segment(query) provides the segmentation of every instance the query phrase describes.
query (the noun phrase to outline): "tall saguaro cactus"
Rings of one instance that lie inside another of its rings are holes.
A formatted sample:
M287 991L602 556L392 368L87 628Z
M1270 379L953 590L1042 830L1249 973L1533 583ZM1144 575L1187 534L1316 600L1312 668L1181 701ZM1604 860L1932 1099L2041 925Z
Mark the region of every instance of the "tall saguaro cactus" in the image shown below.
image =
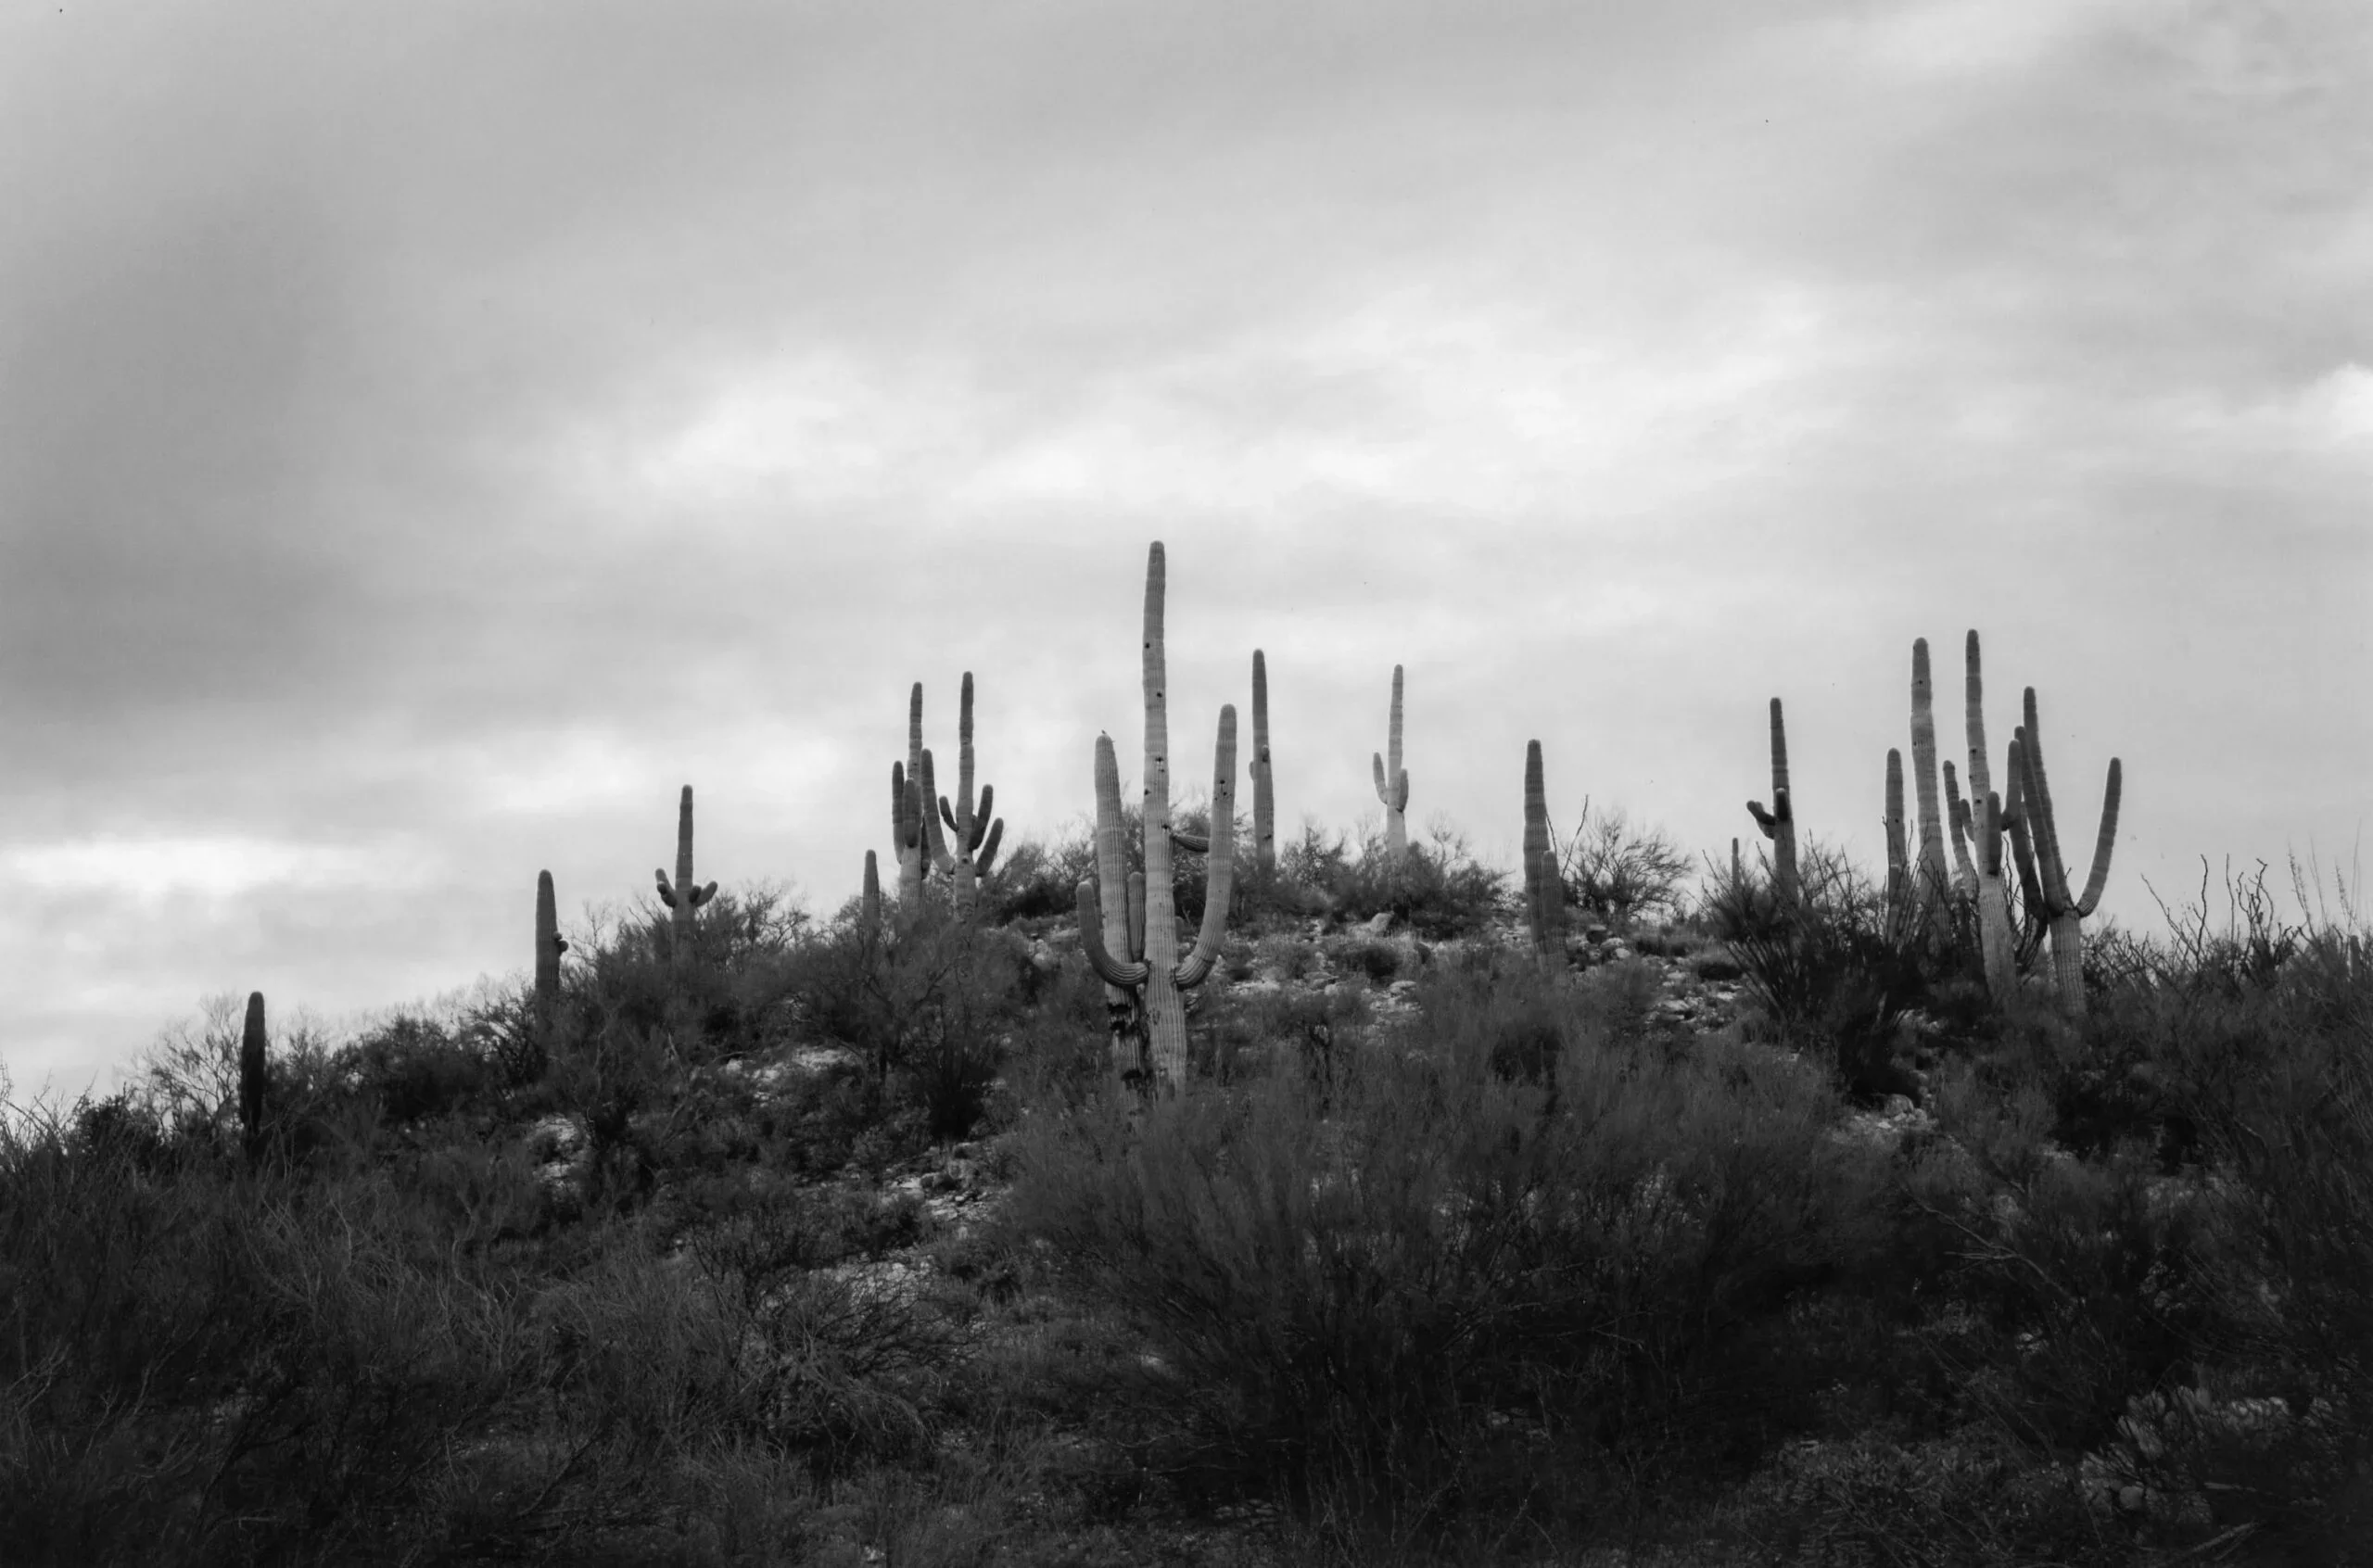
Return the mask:
M264 996L256 991L247 998L240 1053L240 1106L243 1154L251 1166L260 1159L264 1144L264 1120L266 1110L266 1027Z
M717 893L717 882L697 885L693 879L693 789L689 783L682 787L679 802L679 832L675 881L671 883L665 869L654 869L658 894L664 905L672 911L672 959L679 967L691 962L694 935L694 911L709 903Z
M1891 747L1886 753L1884 836L1887 869L1884 891L1884 929L1888 942L1898 945L1907 941L1917 923L1918 904L1914 900L1904 808L1904 787L1901 752Z
M1127 875L1116 768L1109 736L1099 737L1097 752L1098 877L1080 882L1075 898L1084 948L1098 978L1133 1000L1143 1025L1142 1068L1152 1082L1173 1088L1184 1085L1186 1068L1185 993L1203 983L1218 960L1232 885L1237 715L1232 703L1222 707L1218 726L1205 903L1199 929L1191 950L1181 955L1173 891L1164 612L1166 567L1164 547L1157 540L1150 546L1144 606L1142 674L1145 707L1144 864L1141 881Z
M1264 653L1257 648L1252 653L1252 702L1253 755L1249 768L1253 785L1253 820L1256 875L1264 885L1275 875L1275 846L1274 785L1268 716L1267 686Z
M548 1032L552 1029L559 1000L560 961L568 945L559 934L553 878L548 869L538 876L535 923L534 1016L539 1031Z
M1938 767L1929 647L1925 638L1916 639L1912 651L1910 727L1913 778L1918 808L1919 851L1913 873L1909 918L1916 927L1942 906L1948 885L1937 778Z
M1396 664L1393 673L1389 721L1388 752L1372 758L1375 789L1385 808L1385 848L1389 859L1397 864L1404 855L1407 845L1405 816L1410 791L1409 777L1403 765L1403 666Z
M882 897L877 858L874 851L868 849L865 856L859 911L861 929L869 938L879 932L881 927Z
M1538 739L1528 741L1524 786L1524 829L1522 844L1528 922L1533 944L1545 956L1559 956L1563 943L1563 886L1546 803L1543 754Z
M1793 910L1798 903L1798 879L1796 842L1782 702L1776 695L1770 701L1770 721L1772 804L1768 811L1759 802L1748 801L1747 808L1766 838L1772 842L1773 891L1776 901L1783 910Z
M994 786L983 786L974 803L975 756L973 741L973 677L969 670L962 677L959 710L959 786L952 807L946 796L936 796L937 816L932 815L931 806L935 791L930 751L920 752L923 814L932 864L952 879L954 911L959 919L970 920L975 910L979 880L990 873L1002 836L1002 819L992 820ZM953 848L941 831L942 823L954 832Z
M2113 848L2122 791L2122 762L2112 757L2093 862L2081 896L2071 896L2039 737L2036 691L2031 686L2023 694L2023 724L2018 738L2041 900L2039 913L2049 926L2055 982L2063 1010L2073 1017L2082 1017L2086 1005L2082 972L2082 918L2094 913L2104 887Z

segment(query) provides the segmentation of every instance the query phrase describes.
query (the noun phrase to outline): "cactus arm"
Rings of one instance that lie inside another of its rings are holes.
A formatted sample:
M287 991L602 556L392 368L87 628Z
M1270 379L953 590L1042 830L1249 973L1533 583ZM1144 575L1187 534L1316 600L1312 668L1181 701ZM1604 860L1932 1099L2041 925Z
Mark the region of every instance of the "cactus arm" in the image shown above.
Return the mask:
M1954 765L1948 760L1943 764L1943 777L1948 807L1947 828L1954 857L1956 882L1962 894L1974 896L1977 886L1977 876L1970 847L1974 829L1973 816L1970 804L1961 795Z
M695 909L704 906L716 896L719 885L716 880L712 880L699 889L692 898L692 904Z
M1212 790L1205 901L1199 934L1192 951L1179 963L1175 978L1180 989L1194 989L1207 978L1221 953L1232 888L1234 854L1233 817L1237 714L1231 703L1221 709L1216 744L1215 777Z
M1127 993L1143 984L1148 970L1144 961L1119 961L1112 956L1103 938L1104 917L1098 904L1096 880L1084 878L1075 890L1075 909L1082 936L1082 946L1092 969L1107 985Z
M989 876L1000 845L1004 824L999 817L991 823L976 860L977 873L983 879Z
M1194 854L1209 854L1212 841L1209 835L1197 834L1173 826L1169 835L1172 843L1174 847Z
M953 875L955 861L948 850L937 815L926 806L921 813L928 863L942 873ZM926 803L933 802L935 794L933 753L926 747L920 753L920 800Z
M989 831L989 824L994 816L994 786L983 786L981 791L978 807L974 813L969 841L964 846L967 854L979 852Z
M1103 942L1108 947L1136 958L1141 951L1131 938L1128 884L1129 874L1121 804L1116 753L1109 734L1100 734L1096 745L1095 787L1097 807L1095 844Z
M2120 759L2113 758L2109 765L2103 808L2093 861L2083 892L2076 901L2075 913L2088 917L2098 906L2109 871L2116 832L2122 795L2122 765Z
M1125 934L1129 952L1141 956L1145 950L1147 920L1146 878L1142 870L1133 870L1128 875L1125 886Z
M665 869L654 868L657 894L664 905L671 910L677 907L677 896L670 885Z

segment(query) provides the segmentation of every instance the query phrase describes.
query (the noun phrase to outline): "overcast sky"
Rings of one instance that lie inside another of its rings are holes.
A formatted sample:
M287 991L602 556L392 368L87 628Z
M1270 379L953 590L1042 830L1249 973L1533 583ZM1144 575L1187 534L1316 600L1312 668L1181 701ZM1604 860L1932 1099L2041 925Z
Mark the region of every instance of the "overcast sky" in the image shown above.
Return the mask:
M1140 774L1137 637L1147 544L1167 543L1174 778L1206 790L1219 705L1248 711L1250 651L1268 654L1280 816L1348 828L1369 815L1393 664L1405 664L1413 828L1445 813L1488 861L1514 865L1526 740L1542 740L1554 815L1615 805L1722 858L1767 789L1766 702L1785 700L1802 829L1878 860L1884 750L1906 745L1911 639L1937 650L1943 754L1959 758L1961 637L1984 635L1997 758L2034 684L2066 837L2089 846L2109 758L2124 759L2126 804L2104 912L2161 929L2150 891L2191 897L2202 857L2354 863L2373 773L2373 6L2142 0L1632 6L1357 3L10 5L0 15L0 1047L18 1098L97 1083L222 991L338 1020L526 968L537 870L554 872L566 925L672 866L677 790L696 786L701 879L785 884L829 915L888 841L886 775L919 678L934 751L952 754L959 676L976 674L981 766L1014 836L1054 836L1089 809L1097 731Z

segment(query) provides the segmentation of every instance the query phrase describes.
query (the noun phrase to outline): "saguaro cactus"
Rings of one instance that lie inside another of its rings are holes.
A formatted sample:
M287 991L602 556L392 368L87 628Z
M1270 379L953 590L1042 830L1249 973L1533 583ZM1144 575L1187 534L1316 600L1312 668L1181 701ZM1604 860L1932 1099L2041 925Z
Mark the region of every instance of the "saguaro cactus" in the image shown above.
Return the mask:
M1942 906L1948 884L1937 779L1937 760L1929 647L1924 638L1915 639L1912 652L1910 727L1913 777L1918 806L1919 851L1913 872L1909 921L1916 927Z
M1528 920L1531 939L1542 955L1563 955L1563 884L1546 803L1543 757L1540 741L1529 740L1525 772L1523 854Z
M1389 721L1388 753L1372 756L1375 790L1385 808L1385 847L1388 857L1396 864L1404 854L1407 847L1405 816L1410 791L1409 777L1403 765L1403 667L1396 664L1393 673Z
M859 917L862 929L869 936L880 931L882 906L881 886L875 852L869 849L865 854Z
M2024 692L2023 712L2024 722L2019 733L2027 813L2032 820L2032 836L2041 899L2038 912L2049 927L2055 983L2064 1011L2081 1018L2086 1006L2082 972L2082 918L2093 913L2103 891L2113 848L2122 791L2122 763L2113 756L2109 765L2104 801L2093 862L2081 896L2071 897L2039 737L2036 691L2031 686Z
M1750 801L1746 807L1772 846L1772 884L1775 900L1783 910L1794 910L1799 899L1796 846L1782 701L1776 695L1770 703L1772 806L1768 811L1759 802Z
M1891 747L1886 753L1884 788L1885 793L1884 834L1887 868L1884 894L1884 928L1888 942L1898 945L1906 941L1917 923L1917 904L1913 897L1904 807L1904 787L1901 752Z
M925 821L932 863L952 879L954 909L958 918L970 920L975 911L978 881L989 874L1002 838L1002 819L992 822L994 786L983 786L974 805L973 677L968 670L962 677L959 710L959 783L953 807L946 796L937 796L938 816L932 816L928 806L935 792L930 751L920 752ZM942 823L955 833L954 849L941 832Z
M902 922L910 921L920 910L921 891L930 854L925 821L931 803L922 782L923 764L922 727L923 687L918 680L910 690L907 756L903 765L893 762L893 814L894 849L898 860L898 897Z
M266 1028L264 997L260 992L253 992L247 1002L240 1054L240 1106L243 1154L251 1166L260 1158L264 1144L264 1120L266 1110Z
M672 959L678 966L691 962L694 936L694 911L710 902L717 891L717 881L698 886L693 879L693 790L686 783L680 793L676 879L672 885L665 869L654 869L658 894L664 905L672 911Z
M1217 963L1232 881L1237 717L1233 704L1222 706L1218 727L1205 902L1199 931L1190 951L1180 955L1178 923L1173 895L1166 677L1163 617L1166 568L1164 548L1158 540L1150 547L1143 617L1143 680L1145 709L1144 861L1142 882L1126 875L1116 768L1109 736L1099 737L1097 754L1098 876L1078 884L1076 903L1084 949L1100 980L1132 997L1143 1024L1143 1068L1152 1082L1174 1088L1184 1084L1186 1065L1185 993L1201 984ZM1128 903L1125 916L1114 908L1116 892ZM1114 952L1113 934L1128 944Z
M1270 743L1265 663L1263 651L1256 648L1252 655L1252 702L1253 755L1249 768L1253 785L1253 825L1255 842L1255 866L1258 879L1264 884L1275 876L1275 858L1274 784Z
M550 1031L559 999L560 960L568 943L559 935L553 879L549 870L542 870L538 877L535 922L534 1015L539 1031Z

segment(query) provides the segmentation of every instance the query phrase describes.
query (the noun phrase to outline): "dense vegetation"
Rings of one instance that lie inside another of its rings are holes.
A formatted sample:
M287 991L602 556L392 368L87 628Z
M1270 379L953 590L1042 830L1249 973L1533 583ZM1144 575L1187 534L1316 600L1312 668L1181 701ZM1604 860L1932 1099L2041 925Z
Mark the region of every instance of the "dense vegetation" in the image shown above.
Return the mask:
M1572 942L1546 963L1516 929L1509 884L1445 834L1398 859L1307 827L1269 876L1239 878L1225 966L1190 1011L1190 1092L1145 1101L1114 1084L1105 992L1081 958L1068 912L1092 845L1017 844L979 890L983 920L816 918L761 889L717 893L680 955L657 907L572 937L549 1024L525 983L463 1007L417 1010L342 1043L284 1027L272 1042L261 1145L241 1151L236 1006L168 1037L132 1088L97 1103L17 1108L0 1143L0 1540L9 1563L421 1563L1823 1562L1951 1564L2362 1562L2373 1529L2373 966L2355 914L2278 918L2262 873L2172 917L2164 937L2088 936L2086 1015L1988 1000L1967 930L1891 927L1883 894L1813 844L1792 908L1750 872L1691 890L1672 845L1614 818L1561 845ZM1203 891L1183 856L1176 902L1192 919Z

